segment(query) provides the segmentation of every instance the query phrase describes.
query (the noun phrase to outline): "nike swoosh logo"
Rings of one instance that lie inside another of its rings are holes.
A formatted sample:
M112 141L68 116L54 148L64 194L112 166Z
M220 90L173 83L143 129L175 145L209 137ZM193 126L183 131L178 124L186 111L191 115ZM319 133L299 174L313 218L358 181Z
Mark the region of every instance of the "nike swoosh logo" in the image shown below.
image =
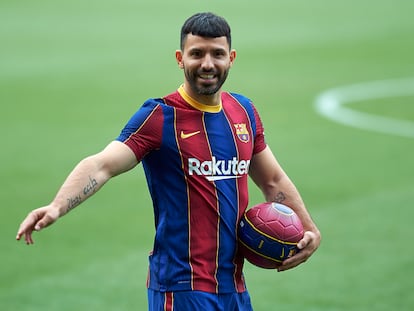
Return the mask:
M191 137L200 133L200 131L191 132L189 133L184 133L182 130L180 134L180 135L182 139L186 139Z
M281 259L283 259L285 255L285 251L283 247L282 249L282 254L280 256Z

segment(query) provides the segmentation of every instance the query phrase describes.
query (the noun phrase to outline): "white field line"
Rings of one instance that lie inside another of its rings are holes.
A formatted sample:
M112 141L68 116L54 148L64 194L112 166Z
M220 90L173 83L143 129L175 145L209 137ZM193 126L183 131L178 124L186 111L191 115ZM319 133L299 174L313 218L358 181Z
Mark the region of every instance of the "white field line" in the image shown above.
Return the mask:
M318 113L332 120L352 127L405 137L414 138L414 122L406 120L400 120L357 111L346 107L345 104L353 102L383 98L400 97L414 95L414 78L377 81L351 85L330 89L322 93L317 97L315 105Z

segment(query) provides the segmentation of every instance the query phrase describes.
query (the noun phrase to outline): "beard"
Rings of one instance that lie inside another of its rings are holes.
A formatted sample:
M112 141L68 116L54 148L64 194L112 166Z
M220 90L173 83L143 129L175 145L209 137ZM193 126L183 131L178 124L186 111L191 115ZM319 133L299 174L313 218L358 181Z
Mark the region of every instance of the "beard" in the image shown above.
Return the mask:
M214 95L219 91L226 80L229 72L229 68L224 71L220 74L214 71L193 71L187 70L184 66L184 73L187 80L191 88L196 94L201 95ZM201 74L214 74L216 78L217 82L213 83L208 83L198 82L199 78Z

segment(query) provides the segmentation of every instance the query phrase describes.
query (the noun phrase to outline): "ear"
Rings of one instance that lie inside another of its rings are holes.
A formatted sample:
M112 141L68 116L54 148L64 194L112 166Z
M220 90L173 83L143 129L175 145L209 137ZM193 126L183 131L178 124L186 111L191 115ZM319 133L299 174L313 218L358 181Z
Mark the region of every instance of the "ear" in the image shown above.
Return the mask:
M230 51L230 66L232 66L234 62L237 55L236 50L235 51L234 49Z
M182 51L180 50L176 50L175 54L177 63L179 67L179 68L183 69L184 67L182 60L183 56Z

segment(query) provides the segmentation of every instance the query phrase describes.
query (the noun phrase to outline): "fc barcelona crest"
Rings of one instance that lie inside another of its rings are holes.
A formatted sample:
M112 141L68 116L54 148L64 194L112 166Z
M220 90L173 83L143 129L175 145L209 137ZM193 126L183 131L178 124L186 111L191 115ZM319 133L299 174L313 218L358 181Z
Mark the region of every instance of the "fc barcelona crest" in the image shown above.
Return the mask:
M243 142L245 143L249 142L249 134L247 130L246 124L245 123L241 123L239 124L234 124L234 126L236 130L236 134L239 139Z

